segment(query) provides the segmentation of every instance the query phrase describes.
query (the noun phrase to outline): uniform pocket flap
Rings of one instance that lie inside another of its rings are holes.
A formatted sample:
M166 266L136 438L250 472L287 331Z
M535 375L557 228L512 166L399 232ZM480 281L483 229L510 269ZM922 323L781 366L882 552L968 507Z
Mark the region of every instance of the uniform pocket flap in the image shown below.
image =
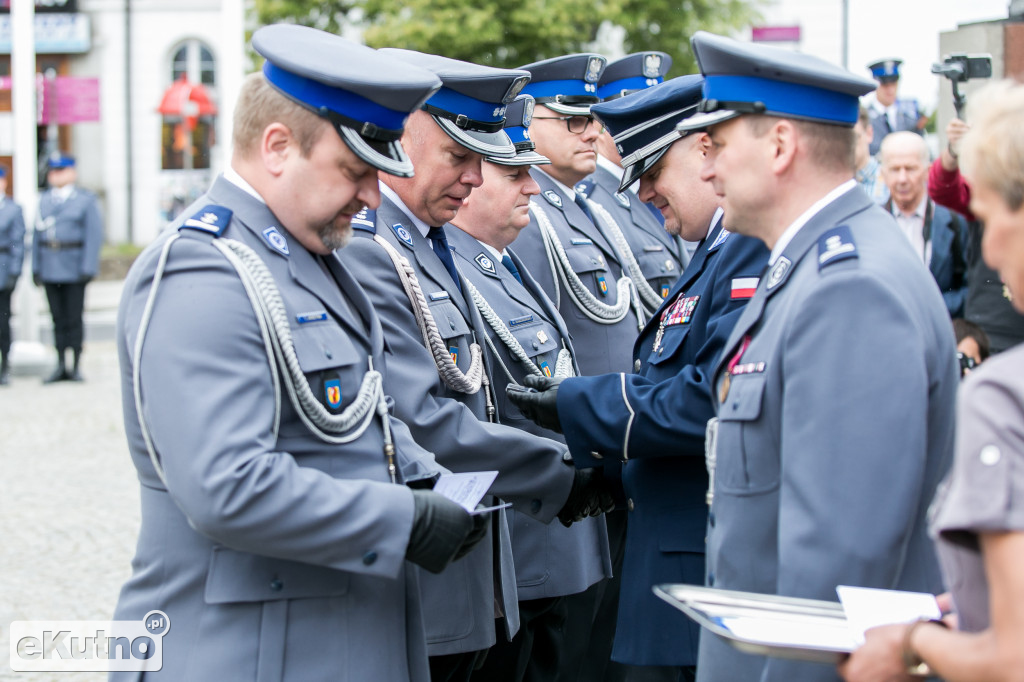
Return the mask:
M510 330L525 351L528 356L532 357L555 350L558 346L553 331L544 329L544 325L537 324L526 326L515 327Z
M567 246L565 250L572 270L578 274L588 272L597 272L607 270L606 261L600 249L593 245L582 245L580 246Z
M458 308L448 299L433 301L428 300L428 306L437 326L440 336L446 339L451 339L470 334L470 330L468 325Z
M730 376L730 384L726 398L720 407L718 414L719 419L723 421L748 421L757 419L760 415L766 378L764 374L747 374Z
M292 328L292 338L297 358L304 373L310 373L326 369L354 364L359 358L354 346L342 329L332 322L302 325L298 328Z
M636 254L636 258L642 272L647 279L662 277L674 277L680 272L672 258L665 249L659 252L642 252Z
M673 358L682 347L690 329L690 324L679 324L667 327L657 350L651 353L649 359L649 363L653 365L657 365Z
M235 551L221 547L215 547L212 551L204 596L206 603L212 604L254 602L344 595L348 592L350 577L348 573L325 567Z

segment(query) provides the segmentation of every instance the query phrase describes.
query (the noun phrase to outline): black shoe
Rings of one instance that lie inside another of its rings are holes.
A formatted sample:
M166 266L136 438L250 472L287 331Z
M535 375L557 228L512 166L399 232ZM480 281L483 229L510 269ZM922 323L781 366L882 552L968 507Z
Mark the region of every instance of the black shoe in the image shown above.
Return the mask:
M84 382L84 378L81 374L77 368L74 368L70 374L65 374L65 379L70 381L77 382Z
M0 372L0 385L9 385L9 373L6 369Z
M62 363L54 371L51 375L43 379L43 384L49 384L70 379L70 378L65 367Z

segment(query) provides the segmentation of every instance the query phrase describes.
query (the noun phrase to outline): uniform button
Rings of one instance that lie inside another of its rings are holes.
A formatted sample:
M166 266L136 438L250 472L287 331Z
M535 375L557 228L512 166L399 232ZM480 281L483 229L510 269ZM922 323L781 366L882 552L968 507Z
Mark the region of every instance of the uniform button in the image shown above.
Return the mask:
M276 592L281 592L283 589L283 583L279 578L275 578L270 582L270 587L271 591Z
M449 319L451 329L454 330L456 325L455 324L454 320Z
M987 445L980 451L979 456L981 463L987 466L992 466L998 463L1001 458L1001 453L999 448L994 445Z
M714 586L715 578L713 573L709 573L707 578L707 582L708 586Z
M532 343L533 349L538 350L540 345L537 341L533 341Z
M596 459L600 460L604 458L603 457L600 452L594 451L593 451L589 454Z
M634 370L635 372L639 372L642 368L642 364L641 360L637 359L634 363Z
M363 564L368 566L373 564L377 560L378 556L375 551L369 551L363 555L362 560Z
M631 497L627 501L627 509L632 512L635 508L635 504Z
M531 501L531 511L534 515L540 513L542 507L542 503L540 499L535 499Z
M664 346L663 346L658 349L658 353L659 357L662 355L664 348Z
M325 348L324 350L325 354L326 359L331 359L333 358L333 354L330 350Z

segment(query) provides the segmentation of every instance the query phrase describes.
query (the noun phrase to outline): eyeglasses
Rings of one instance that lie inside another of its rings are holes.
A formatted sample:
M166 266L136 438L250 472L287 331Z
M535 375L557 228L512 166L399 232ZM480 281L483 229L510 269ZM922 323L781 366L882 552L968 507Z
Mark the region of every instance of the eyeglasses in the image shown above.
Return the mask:
M573 134L582 134L592 122L597 124L593 116L576 115L564 116L546 117L534 116L532 120L560 120L566 123L568 131ZM603 132L604 128L602 125L599 132Z

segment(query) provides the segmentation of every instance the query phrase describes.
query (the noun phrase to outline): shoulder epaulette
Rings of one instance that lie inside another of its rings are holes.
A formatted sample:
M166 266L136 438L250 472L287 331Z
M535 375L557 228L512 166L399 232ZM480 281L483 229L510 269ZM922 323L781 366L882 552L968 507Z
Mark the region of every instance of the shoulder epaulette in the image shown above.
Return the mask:
M592 191L596 183L593 179L587 178L575 185L575 190L580 193L589 198Z
M365 231L374 234L376 233L375 218L375 210L365 207L351 219L351 225L353 229Z
M859 258L856 246L849 227L845 225L840 225L822 234L818 241L818 265L819 271L833 263L852 258Z
M231 209L217 205L207 205L188 218L179 226L178 230L191 229L201 231L219 237L230 223L233 213Z

